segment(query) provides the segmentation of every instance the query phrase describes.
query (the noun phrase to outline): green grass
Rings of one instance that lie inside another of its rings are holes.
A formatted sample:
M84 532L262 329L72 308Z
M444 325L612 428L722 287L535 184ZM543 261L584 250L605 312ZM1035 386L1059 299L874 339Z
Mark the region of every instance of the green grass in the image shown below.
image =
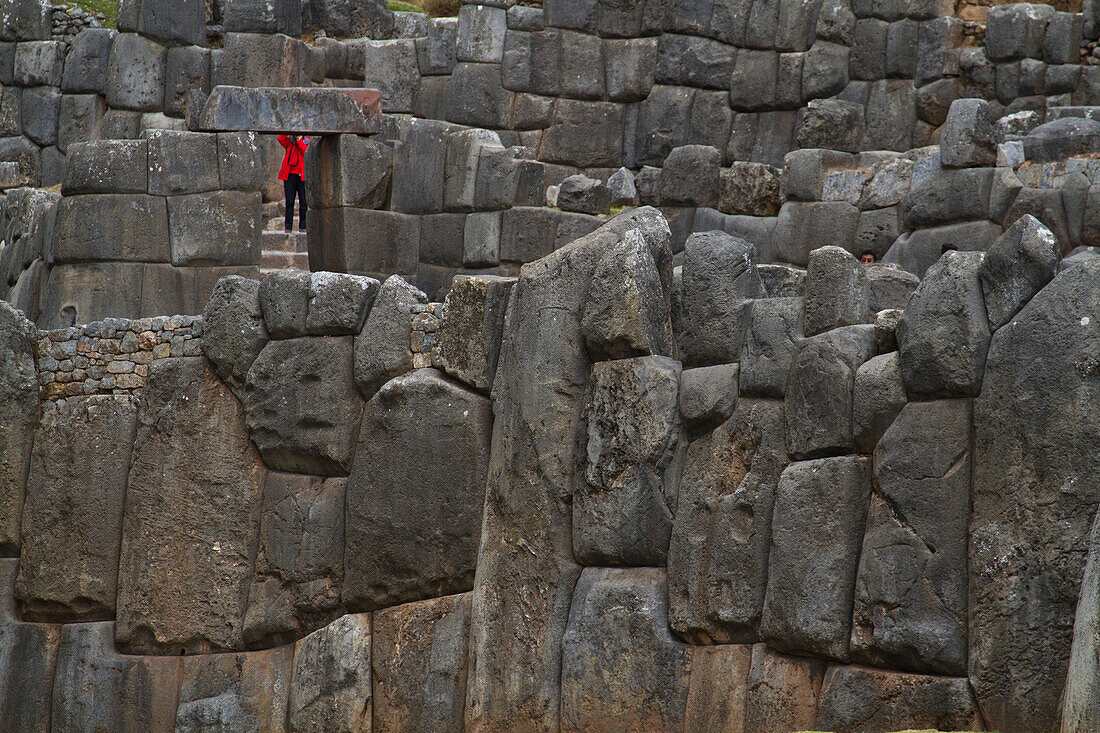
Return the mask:
M75 5L88 12L93 13L104 13L107 17L107 21L103 23L105 27L112 28L116 28L117 0L53 0L53 5Z
M387 5L388 9L392 11L397 11L416 12L426 14L425 10L409 2L405 2L401 0L388 0Z

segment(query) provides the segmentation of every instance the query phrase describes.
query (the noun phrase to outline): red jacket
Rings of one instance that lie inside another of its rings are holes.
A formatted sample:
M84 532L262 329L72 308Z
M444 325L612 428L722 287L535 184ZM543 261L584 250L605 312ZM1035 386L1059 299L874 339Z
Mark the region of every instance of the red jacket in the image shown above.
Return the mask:
M286 181L290 174L298 174L304 182L304 157L310 141L309 137L300 137L293 145L287 135L278 135L278 141L286 150L280 171L278 176L279 180Z

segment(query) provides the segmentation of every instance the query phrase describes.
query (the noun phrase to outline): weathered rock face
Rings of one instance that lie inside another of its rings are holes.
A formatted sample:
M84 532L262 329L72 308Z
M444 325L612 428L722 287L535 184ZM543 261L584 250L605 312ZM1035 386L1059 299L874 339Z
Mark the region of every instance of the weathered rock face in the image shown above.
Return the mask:
M282 729L286 720L288 696L291 685L294 646L285 646L271 650L238 654L203 655L184 659L175 724L175 731L191 733L214 730L230 730L251 733Z
M487 393L491 388L497 367L504 321L508 303L516 279L491 276L459 276L453 279L451 289L447 294L438 334L438 346L433 356L445 372L480 391Z
M1059 701L1066 675L1075 605L1084 567L1091 519L1100 498L1096 452L1088 448L1100 435L1100 426L1094 406L1100 398L1100 377L1093 366L1100 343L1097 318L1100 296L1095 286L1100 262L1082 262L1063 271L1016 315L1011 326L999 329L992 343L981 395L974 403L974 476L969 548L970 597L969 674L987 723L1003 731L1045 731L1057 725Z
M667 475L681 436L678 400L681 364L665 357L642 357L596 363L591 372L586 408L588 427L586 482L574 495L573 516L574 554L585 565L624 565L657 566L665 564L676 498L675 476Z
M175 724L181 661L179 657L136 657L119 655L114 648L114 625L109 622L70 624L63 626L54 684L52 709L53 729L90 731L103 730L126 732L172 730Z
M268 467L278 470L325 475L346 475L350 470L362 406L352 375L353 361L353 337L307 337L272 341L267 344L249 370L245 393L245 403L250 434Z
M693 733L737 731L744 731L749 674L751 663L752 645L701 645L691 649L691 671L684 729Z
M749 396L782 398L786 391L790 368L797 344L803 337L802 321L804 306L803 299L799 297L784 297L754 300L752 305L751 320L745 347L741 357L740 392Z
M907 402L898 352L892 351L865 362L856 372L852 406L853 416L853 439L856 450L862 453L870 453Z
M12 731L48 731L50 727L51 694L62 627L42 624L20 623L16 619L12 593L17 573L18 560L14 559L1 559L0 565L0 658L0 705L4 711L4 727Z
M974 396L981 388L989 339L989 328L979 275L985 253L948 251L930 268L910 301L898 326L897 335L907 392L913 397L928 398Z
M1038 292L1054 277L1059 261L1059 245L1053 233L1032 215L1025 215L1016 221L990 249L979 270L982 291L991 331L995 331L1007 323Z
M1061 733L1080 733L1097 728L1100 723L1100 686L1098 660L1100 653L1100 521L1094 519L1090 536L1088 555L1076 609L1069 666L1061 709Z
M738 398L739 366L735 364L724 364L687 370L681 374L679 404L681 416L688 436L694 438L712 430L729 418L736 407Z
M385 281L375 297L373 305L360 333L355 339L354 366L355 381L364 399L369 399L386 382L413 369L413 360L410 348L410 322L412 309L415 305L427 303L427 296L396 274Z
M119 567L116 638L123 653L180 653L242 648L241 631L257 536L264 468L246 433L244 411L236 399L201 358L164 359L152 364L138 411L138 426L127 489Z
M940 730L978 730L983 728L983 722L966 678L937 677L898 673L853 666L834 666L827 672L822 686L814 725L816 729L846 733L852 731L883 731L901 728L934 728Z
M768 567L768 580L760 631L770 646L783 652L804 653L844 662L848 661L855 580L870 491L870 465L867 459L855 456L844 456L790 464L783 472L778 485L772 521L772 539Z
M369 614L345 615L299 641L295 647L293 676L290 684L287 711L287 726L290 730L319 733L330 731L334 733L353 733L370 729L372 709L372 647L371 620Z
M80 621L113 619L123 510L138 408L131 396L103 396L72 398L49 404L35 438L23 520L23 543L16 592L26 620Z
M640 230L666 289L671 283L670 231L663 217L654 209L644 207L617 217L600 229L521 269L506 324L494 390L495 423L480 553L472 603L470 676L468 682L465 724L467 732L508 729L557 729L560 714L561 648L574 585L581 571L573 559L570 497L582 480L578 462L584 434L583 408L589 369L581 324L593 274L603 257L621 257L623 235L629 230Z
M757 629L763 607L775 490L787 460L782 434L782 402L742 399L730 419L708 434L689 444L681 477L679 507L673 524L668 563L670 625L676 634L695 643L752 642L760 638Z
M493 412L488 399L446 380L436 370L422 369L392 380L367 404L347 490L344 603L351 609L366 610L471 589L481 531Z
M377 696L374 700L373 732L384 733L411 730L429 730L444 733L460 733L463 729L463 710L465 702L470 602L469 593L416 602L378 611L373 614L373 635L372 646L373 672Z
M852 656L855 661L893 669L963 676L966 669L966 556L970 469L970 400L908 403L875 448L875 485L858 572L852 635Z
M367 134L377 132L380 109L380 96L374 89L268 88L252 88L229 86L214 87L196 122L197 129L207 131L246 131L311 135L348 133Z
M682 730L688 697L691 648L673 638L668 629L664 571L657 569L631 569L588 568L580 575L563 643L562 678L562 730L575 731L610 729L635 732Z
M35 327L22 314L5 302L0 302L0 555L9 556L18 554L21 521L26 480L29 468L34 429L39 419L39 411L35 362Z
M753 645L745 721L745 733L772 733L780 730L795 731L813 728L818 698L827 666L825 662L816 659L785 656L774 651L764 644Z
M840 247L827 246L811 251L807 271L805 305L803 324L805 336L813 336L834 328L865 323L870 320L870 286L866 269L856 258Z
M242 395L249 370L268 340L259 298L260 282L236 276L229 276L217 281L203 314L203 334L202 347L204 355L209 359L221 379L227 383L238 395Z

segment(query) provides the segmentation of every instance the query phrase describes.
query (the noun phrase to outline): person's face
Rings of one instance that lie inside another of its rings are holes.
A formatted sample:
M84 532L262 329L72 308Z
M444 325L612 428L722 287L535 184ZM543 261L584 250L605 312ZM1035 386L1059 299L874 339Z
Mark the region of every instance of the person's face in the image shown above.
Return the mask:
M868 253L864 253L866 254L861 255L860 262L863 264L875 264L875 259L874 255Z

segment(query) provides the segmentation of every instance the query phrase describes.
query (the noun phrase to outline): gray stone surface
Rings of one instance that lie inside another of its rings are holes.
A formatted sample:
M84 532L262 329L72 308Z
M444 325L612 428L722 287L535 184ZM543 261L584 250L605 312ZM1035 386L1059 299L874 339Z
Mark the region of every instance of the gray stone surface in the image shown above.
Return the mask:
M669 554L669 585L670 625L676 634L693 643L751 642L759 639L758 626L764 602L772 511L776 488L787 458L782 439L782 407L778 401L741 399L731 418L714 430L689 444L681 476L679 506L674 522Z
M206 8L202 0L178 0L174 2L165 2L161 0L130 0L136 7L136 27L132 29L144 35L167 43L205 45L207 40L206 27ZM230 16L235 8L259 5L246 0L226 7L224 15ZM238 30L230 27L229 30ZM281 4L286 5L285 0Z
M746 161L734 161L728 169L722 169L720 176L720 195L718 209L724 213L757 216L771 216L777 214L782 203L780 170L765 164Z
M515 280L491 275L473 276L460 275L455 278L447 295L439 328L437 346L433 354L433 362L449 375L484 393L488 393L492 386L496 372L506 311Z
M311 208L346 206L374 209L386 208L393 169L393 149L373 139L357 135L334 136L323 136L311 142L306 154L306 179L318 183L307 187L307 197Z
M790 369L797 343L803 336L802 320L804 308L803 297L776 297L756 300L752 304L751 319L745 346L741 356L740 390L743 395L782 398L786 391Z
M982 220L917 230L907 235L901 235L883 258L883 264L894 264L920 277L924 277L930 267L940 259L944 245L951 244L963 251L984 251L1001 236L1002 230L1000 226L989 221Z
M373 613L372 656L376 696L373 700L373 730L379 733L395 733L409 729L459 733L463 730L471 594L458 594L382 609Z
M907 230L941 225L963 220L986 218L994 170L989 168L967 169L952 169L942 168L919 183L915 182L907 195L902 198L899 212Z
M739 364L724 364L687 370L681 374L679 405L686 433L693 438L699 436L716 428L730 417L737 406L739 378Z
M810 654L841 662L848 662L855 578L871 486L870 460L854 456L842 456L790 464L783 472L777 488L773 518L767 589L760 629L768 645L782 652Z
M251 558L259 527L253 522L261 502L264 467L246 432L244 409L202 358L162 359L153 364L139 405L137 434L127 489L119 566L116 641L122 653L190 653L240 648L242 622L251 574Z
M172 264L177 267L223 265L259 265L263 247L262 195L260 191L216 191L212 192L168 197L168 222Z
M1059 260L1059 245L1050 229L1030 215L1024 215L1013 224L989 250L978 272L991 331L995 331L1006 324L1026 305L1029 300L1054 278Z
M152 112L160 112L163 108L167 50L164 46L136 34L122 33L114 38L109 59L106 93L108 105L113 108Z
M1095 471L1095 453L1086 448L1100 429L1092 412L1079 409L1096 388L1090 365L1096 348L1095 313L1098 305L1094 285L1100 264L1087 261L1065 269L1014 318L1015 325L998 330L991 347L981 394L974 404L974 465L969 546L969 674L988 726L1012 730L1043 730L1055 727L1067 671L1074 613L1088 547L1089 528L1099 493L1092 482L1079 480ZM1013 612L1023 604L1031 610L1025 619ZM1066 527L1056 534L1048 530L1054 525ZM1006 472L1006 456L1016 467Z
M159 196L169 196L214 191L219 188L217 139L215 135L195 132L156 129L144 131L142 135L148 142L148 193Z
M1063 160L1072 156L1100 152L1100 122L1089 119L1077 118L1061 118L1041 125L1030 132L1023 139L1024 154L1027 160L1035 162L1043 162Z
M34 41L16 44L14 60L14 80L17 85L25 87L46 86L56 87L61 85L64 59L64 48L59 41Z
M305 336L310 294L311 277L309 273L297 271L281 271L261 279L258 291L259 304L267 332L272 338L281 339Z
M948 251L930 268L910 301L897 330L897 335L907 392L914 398L929 398L977 395L981 389L990 334L979 275L984 257L982 253Z
M871 324L839 328L796 342L785 398L786 439L788 451L793 458L802 459L847 453L853 446L852 403L855 376L860 366L876 354L875 328Z
M308 135L339 134L371 134L379 131L379 103L377 92L370 89L282 88L252 88L219 85L214 87L197 120L197 129L209 132L246 131ZM407 43L411 49L411 40L380 43ZM415 52L411 60L415 71Z
M827 665L824 661L805 657L792 657L777 653L762 643L753 646L748 688L748 699L746 703L745 733L770 733L776 730L800 730L812 728L819 695Z
M213 730L229 730L251 733L281 729L286 721L288 696L292 679L294 647L289 645L269 650L238 654L224 654L189 657L184 660L179 691L179 702L174 729L180 733L196 733Z
M486 398L452 383L435 370L423 369L392 379L367 403L348 486L343 602L351 609L370 610L444 594L466 591L472 586L481 531L492 419L492 407Z
M837 327L867 323L871 316L870 285L866 269L856 258L840 247L827 246L811 251L807 271L803 327L806 336L813 336Z
M375 297L380 289L380 283L375 279L362 276L328 272L312 272L310 277L309 300L305 331L312 336L329 336L356 335L361 331Z
M967 524L971 459L971 409L970 400L947 400L906 404L875 448L875 484L857 579L852 635L852 660L889 669L963 676L967 667Z
M248 373L244 398L250 435L267 465L276 470L331 476L345 475L350 471L362 407L352 375L353 345L351 336L338 337L296 338L270 341L253 363Z
M611 191L601 180L590 178L582 174L566 177L560 184L557 205L561 210L596 215L606 214L611 206Z
M675 640L668 629L664 571L650 568L629 569L589 568L580 575L563 642L562 679L562 730L583 731L602 726L622 730L672 731L682 729L687 705L690 665L690 647ZM622 680L632 680L629 685L620 684Z
M993 129L994 115L988 102L977 99L959 99L952 102L945 122L941 132L941 147L940 156L942 164L946 167L975 167L992 165L996 160L996 146Z
M354 379L364 399L370 399L379 388L388 381L414 368L410 343L410 320L413 307L427 302L426 296L399 276L395 275L387 279L380 288L362 329L355 339L354 368Z
M353 733L370 727L372 708L372 647L371 618L366 614L344 616L300 640L295 647L293 676L290 684L287 708L287 728L298 731L331 731L335 733Z
M6 661L0 669L0 701L5 709L4 725L13 731L50 731L51 693L54 679L62 627L42 624L17 623L11 618L0 624L0 657ZM5 595L10 592L11 584L6 581L3 587ZM10 575L14 576L15 567L13 562ZM4 576L9 568L4 567Z
M0 409L0 510L0 556L15 556L19 554L21 520L35 428L39 421L40 412L37 389L36 350L36 332L33 324L21 313L7 303L0 303L0 393L3 397Z
M216 283L203 313L203 330L202 349L221 379L240 397L245 385L248 371L268 340L259 298L260 282L237 276L226 276Z
M757 267L762 280L767 298L803 297L804 293L805 279L806 273L803 269L781 264L762 264Z
M58 207L56 235L53 256L56 263L102 260L145 262L168 262L170 258L169 232L166 199L139 194L97 194L68 197L63 197Z
M684 314L682 324L683 331L678 336L684 362L690 366L695 366L737 361L740 356L751 314L750 300L763 296L763 287L756 269L756 248L751 244L721 231L692 234L685 247L684 264Z
M871 453L884 433L890 426L907 401L898 351L894 350L868 360L856 371L852 403L854 448L861 453Z
M64 72L62 82L62 90L67 93L104 93L108 82L108 67L112 42L117 32L104 28L93 28L84 30L71 40L68 53L65 58Z
M23 134L35 144L45 147L54 145L57 141L57 128L59 120L62 96L52 87L30 87L23 91L21 101L22 128ZM47 167L43 164L43 175Z
M663 206L679 205L717 207L719 195L719 171L723 157L717 148L701 145L688 145L676 148L667 157L661 170L659 181L661 202Z
M920 283L920 279L912 273L894 266L878 264L865 269L870 289L870 309L873 314L883 310L904 310Z
M830 242L847 250L854 240L858 224L860 212L856 207L843 201L829 202L805 202L789 201L782 206L776 223L774 245L777 260L802 267L807 265L810 252L823 242Z
M586 483L574 493L573 516L573 542L575 558L584 565L664 566L676 499L675 477L668 474L678 445L681 431L678 397L681 370L679 363L665 357L653 356L596 363L591 370L586 409L588 424Z
M24 619L38 621L102 621L114 618L123 507L136 423L136 403L129 396L78 397L54 402L45 411L35 437L23 514L20 570L15 592Z
M1074 619L1072 643L1069 659L1069 668L1060 708L1061 718L1061 730L1070 733L1091 729L1100 723L1100 687L1097 683L1097 668L1096 663L1100 635L1098 631L1098 591L1100 587L1100 558L1097 554L1100 538L1100 524L1094 518L1091 530L1087 557Z

